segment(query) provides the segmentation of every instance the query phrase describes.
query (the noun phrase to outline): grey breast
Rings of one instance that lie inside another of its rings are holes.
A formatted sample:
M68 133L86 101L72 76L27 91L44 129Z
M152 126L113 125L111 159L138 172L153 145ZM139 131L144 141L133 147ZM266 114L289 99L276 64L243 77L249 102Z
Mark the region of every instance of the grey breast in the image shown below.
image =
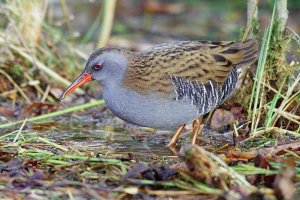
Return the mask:
M216 107L221 104L231 95L235 88L238 78L238 73L236 69L232 69L232 70L228 77L224 83L221 87L217 85L215 81L211 80L207 84L200 83L196 81L188 81L181 77L171 76L171 80L173 85L175 86L176 98L177 101L184 100L190 100L192 105L196 106L198 110L198 115L200 116L205 114L209 112Z

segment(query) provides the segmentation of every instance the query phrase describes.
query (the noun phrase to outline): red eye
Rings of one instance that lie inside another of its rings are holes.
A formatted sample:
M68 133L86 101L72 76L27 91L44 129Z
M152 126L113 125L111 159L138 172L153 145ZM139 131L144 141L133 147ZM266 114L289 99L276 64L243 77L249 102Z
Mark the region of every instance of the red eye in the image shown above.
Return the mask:
M93 69L97 71L98 70L99 70L104 66L100 63L98 63L94 65L93 68Z

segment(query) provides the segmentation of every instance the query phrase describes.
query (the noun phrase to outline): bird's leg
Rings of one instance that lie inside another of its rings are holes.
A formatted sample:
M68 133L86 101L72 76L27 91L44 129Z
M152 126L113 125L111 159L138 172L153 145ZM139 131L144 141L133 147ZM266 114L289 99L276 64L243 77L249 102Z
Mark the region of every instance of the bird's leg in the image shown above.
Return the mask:
M197 136L202 130L204 126L202 122L202 117L200 117L196 118L193 122L193 127L192 138L192 142L191 140L192 145L195 145L196 144L196 140Z
M171 140L167 146L170 147L174 147L176 144L179 138L180 134L181 134L183 129L184 129L185 125L185 124L181 125L180 125L177 130L175 134L173 136Z

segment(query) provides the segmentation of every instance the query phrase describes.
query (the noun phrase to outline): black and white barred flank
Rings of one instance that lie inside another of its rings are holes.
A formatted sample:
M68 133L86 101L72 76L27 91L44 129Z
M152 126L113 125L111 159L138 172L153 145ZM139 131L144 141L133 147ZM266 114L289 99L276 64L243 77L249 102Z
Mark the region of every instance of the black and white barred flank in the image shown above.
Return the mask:
M210 80L209 82L205 84L194 81L188 81L184 78L180 77L171 76L171 80L173 85L175 86L176 98L177 101L181 100L185 100L189 101L190 99L192 105L195 105L198 109L198 114L203 115L209 112L216 107L222 103L231 95L234 90L238 80L238 73L236 69L233 69L230 74L221 87L218 86L215 81Z

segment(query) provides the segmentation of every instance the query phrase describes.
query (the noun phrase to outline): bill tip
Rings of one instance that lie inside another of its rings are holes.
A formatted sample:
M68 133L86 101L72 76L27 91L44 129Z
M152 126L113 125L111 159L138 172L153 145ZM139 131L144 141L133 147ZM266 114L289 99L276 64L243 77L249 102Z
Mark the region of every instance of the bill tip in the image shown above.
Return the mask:
M61 101L64 99L65 99L65 95L63 94L57 99Z

